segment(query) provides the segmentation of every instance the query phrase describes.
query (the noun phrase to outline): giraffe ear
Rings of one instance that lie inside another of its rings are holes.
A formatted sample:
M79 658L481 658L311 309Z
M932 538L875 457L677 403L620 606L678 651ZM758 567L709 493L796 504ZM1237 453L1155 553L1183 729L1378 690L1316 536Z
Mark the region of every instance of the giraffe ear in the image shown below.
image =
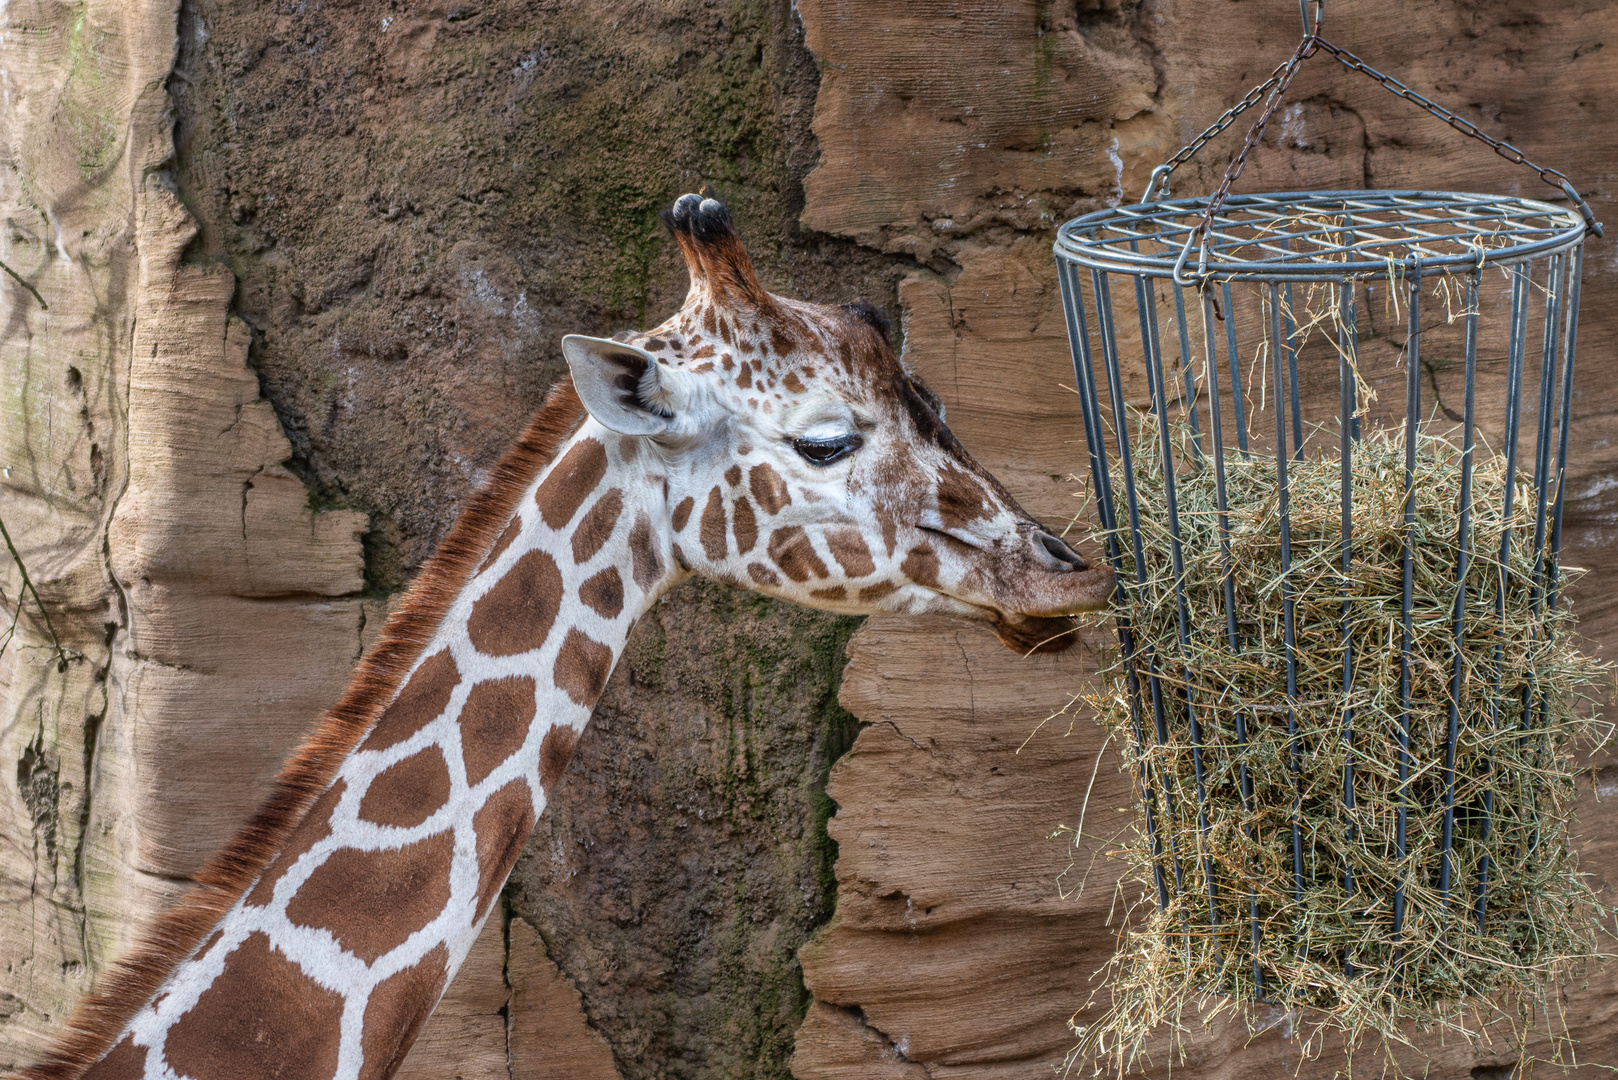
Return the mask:
M569 366L575 388L590 415L611 431L631 436L653 436L667 433L677 421L678 374L660 363L649 353L628 343L569 334L562 339L563 352Z

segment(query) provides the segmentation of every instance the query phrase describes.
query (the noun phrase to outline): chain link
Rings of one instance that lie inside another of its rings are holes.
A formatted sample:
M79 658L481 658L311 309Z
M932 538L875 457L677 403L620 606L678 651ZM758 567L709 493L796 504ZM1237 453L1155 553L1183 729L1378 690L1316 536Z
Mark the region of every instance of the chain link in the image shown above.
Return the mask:
M1272 87L1278 82L1288 65L1283 62L1266 81L1255 87L1239 102L1229 109L1212 124L1171 158L1153 170L1145 192L1139 202L1144 203L1152 200L1154 188L1159 190L1160 198L1169 195L1169 179L1175 169L1188 161L1207 143L1224 131L1239 116L1260 102Z
M1369 77L1394 94L1418 106L1456 130L1488 145L1500 156L1511 163L1525 166L1536 171L1543 181L1562 190L1574 203L1584 219L1587 227L1598 238L1602 236L1602 228L1585 200L1572 185L1570 178L1559 170L1537 164L1512 145L1492 137L1471 122L1453 113L1410 88L1397 79L1376 70L1351 53L1323 39L1315 38L1318 48L1329 53L1345 66Z
M1483 142L1507 161L1534 169L1544 182L1558 188L1573 202L1585 222L1587 231L1599 238L1604 234L1589 205L1562 171L1536 164L1513 145L1491 137L1474 124L1413 90L1399 80L1374 69L1352 53L1320 37L1325 5L1317 0L1299 0L1306 33L1293 56L1183 148L1151 173L1141 204L1151 201L1155 190L1161 199L1169 195L1169 180L1174 170L1185 163L1263 98L1266 106L1248 130L1243 146L1227 167L1221 184L1210 199L1200 222L1189 234L1175 268L1175 279L1185 286L1206 278L1205 269L1214 218L1245 166L1248 154L1257 146L1269 120L1279 106L1303 62L1322 50L1350 69L1367 76L1392 93L1412 103L1463 134ZM1196 278L1182 278L1184 263L1201 241ZM1309 6L1316 8L1313 20L1309 18Z

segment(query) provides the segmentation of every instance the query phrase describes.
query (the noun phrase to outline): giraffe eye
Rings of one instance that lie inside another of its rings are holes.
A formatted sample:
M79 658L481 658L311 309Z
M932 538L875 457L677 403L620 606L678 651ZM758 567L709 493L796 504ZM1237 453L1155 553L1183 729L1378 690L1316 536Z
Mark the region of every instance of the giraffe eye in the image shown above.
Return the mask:
M863 445L863 439L856 432L821 438L800 438L793 441L794 449L810 464L817 467L825 467L853 453Z

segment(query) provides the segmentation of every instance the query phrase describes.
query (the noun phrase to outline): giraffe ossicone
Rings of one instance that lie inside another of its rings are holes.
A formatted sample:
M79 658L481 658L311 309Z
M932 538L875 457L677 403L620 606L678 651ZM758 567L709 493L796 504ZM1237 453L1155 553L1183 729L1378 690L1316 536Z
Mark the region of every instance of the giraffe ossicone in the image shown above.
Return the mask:
M664 217L691 273L684 306L654 329L609 340L570 335L562 342L572 381L560 384L421 574L347 693L284 769L270 803L202 874L194 893L161 918L144 948L114 968L31 1078L368 1080L392 1075L480 930L575 744L637 619L667 590L695 573L821 609L845 613L942 612L988 621L1011 648L1053 650L1070 644L1071 613L1104 607L1115 583L1034 521L958 444L898 362L882 314L865 305L823 306L772 295L760 285L724 206L712 197L684 195Z

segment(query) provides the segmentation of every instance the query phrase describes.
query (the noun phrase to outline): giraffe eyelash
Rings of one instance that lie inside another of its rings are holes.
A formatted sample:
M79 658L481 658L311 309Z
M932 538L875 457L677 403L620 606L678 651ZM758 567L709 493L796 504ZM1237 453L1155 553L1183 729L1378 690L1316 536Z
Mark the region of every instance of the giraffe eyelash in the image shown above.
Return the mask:
M826 467L854 453L863 446L863 438L854 432L825 439L800 438L793 440L794 449L811 465L817 467Z

